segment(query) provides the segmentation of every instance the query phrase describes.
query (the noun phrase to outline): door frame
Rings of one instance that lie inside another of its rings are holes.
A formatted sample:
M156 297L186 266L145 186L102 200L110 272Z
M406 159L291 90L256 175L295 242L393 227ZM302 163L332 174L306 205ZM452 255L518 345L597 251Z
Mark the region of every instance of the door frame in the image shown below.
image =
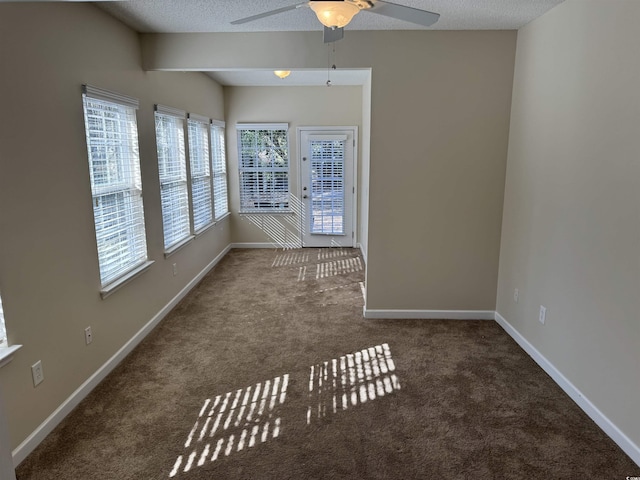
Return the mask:
M353 163L352 167L353 185L352 220L352 237L351 248L355 248L358 244L358 215L357 217L359 195L358 184L358 149L359 143L358 130L358 126L298 126L296 130L297 156L298 178L298 185L296 195L300 200L302 197L302 187L303 183L302 172L302 152L303 148L302 141L302 136L303 132L310 133L316 132L321 133L347 131L352 132L353 142ZM300 227L299 232L301 245L304 243L305 215L300 215Z

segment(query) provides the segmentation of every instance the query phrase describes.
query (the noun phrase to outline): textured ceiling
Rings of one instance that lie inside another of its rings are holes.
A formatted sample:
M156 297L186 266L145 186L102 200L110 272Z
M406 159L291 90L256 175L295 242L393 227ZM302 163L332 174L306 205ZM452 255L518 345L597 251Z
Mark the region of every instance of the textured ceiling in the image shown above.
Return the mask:
M230 25L231 21L299 3L299 0L129 0L100 2L99 6L139 32L163 32L167 33L190 32L227 32L312 31L323 29L310 8L301 8L240 25ZM439 13L441 17L438 22L428 29L439 30L507 30L518 29L565 0L393 0L394 3ZM368 12L360 12L344 30L416 30L425 28L411 23L392 19Z
M272 10L297 4L301 0L135 0L119 1L97 1L99 6L137 31L146 33L217 32L319 31L323 29L310 8L301 8L241 25L230 25L232 21ZM441 14L439 21L427 29L440 30L512 30L520 28L565 0L391 0L395 3ZM222 85L249 86L325 86L329 72L322 70L295 71L284 80L275 77L272 71L262 70L248 70L230 71L207 71L206 73ZM345 29L345 39L349 30L417 30L426 28L410 23L392 19L368 12L360 12ZM344 69L331 73L332 85L363 85L369 75L369 71Z

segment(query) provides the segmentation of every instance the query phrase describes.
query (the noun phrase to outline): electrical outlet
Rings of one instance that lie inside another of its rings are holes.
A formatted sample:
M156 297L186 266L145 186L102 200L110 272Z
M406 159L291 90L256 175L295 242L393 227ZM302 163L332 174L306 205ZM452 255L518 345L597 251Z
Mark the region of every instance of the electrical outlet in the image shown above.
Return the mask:
M519 290L516 288L514 291L514 293L513 298L515 303L517 303L519 298Z
M173 276L177 276L178 272L177 263L174 263L172 266Z
M86 345L89 345L92 341L92 331L90 326L88 327L86 327L84 331L85 331L85 337Z
M541 305L540 307L539 314L539 322L544 325L546 320L546 315L547 311L546 307Z
M44 377L42 363L40 360L37 362L31 367L32 371L32 375L33 379L34 387L38 385L44 380Z

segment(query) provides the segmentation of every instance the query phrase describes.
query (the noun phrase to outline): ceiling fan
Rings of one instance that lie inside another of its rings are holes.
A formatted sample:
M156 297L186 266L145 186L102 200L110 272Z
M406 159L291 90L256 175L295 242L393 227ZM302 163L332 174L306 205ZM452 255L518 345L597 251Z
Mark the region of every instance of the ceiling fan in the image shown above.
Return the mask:
M381 0L313 0L284 7L230 22L234 25L243 24L281 13L309 6L316 14L318 19L324 26L324 43L335 42L343 37L343 27L347 25L355 15L361 11L374 13L428 27L439 20L440 14L396 4Z

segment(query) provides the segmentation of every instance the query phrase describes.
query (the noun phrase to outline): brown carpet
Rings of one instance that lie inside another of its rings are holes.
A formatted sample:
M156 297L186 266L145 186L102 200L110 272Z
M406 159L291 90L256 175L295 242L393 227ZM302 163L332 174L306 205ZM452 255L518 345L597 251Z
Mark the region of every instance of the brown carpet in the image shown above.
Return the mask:
M306 250L232 250L112 374L87 397L17 469L18 479L181 479L623 479L629 475L640 475L640 470L493 321L456 321L366 320L362 318L363 262L354 249Z

